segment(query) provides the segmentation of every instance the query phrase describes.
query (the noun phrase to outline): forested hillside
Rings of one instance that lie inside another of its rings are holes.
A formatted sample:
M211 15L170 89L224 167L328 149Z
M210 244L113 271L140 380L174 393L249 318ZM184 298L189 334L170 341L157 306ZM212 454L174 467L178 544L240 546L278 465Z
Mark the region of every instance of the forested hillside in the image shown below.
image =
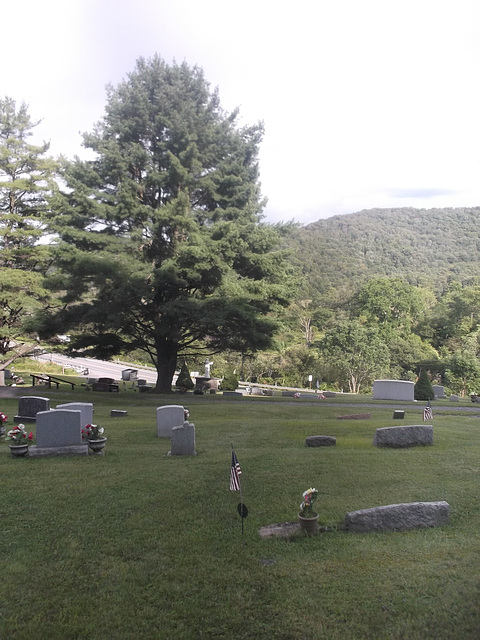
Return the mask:
M353 280L358 284L374 276L402 277L414 285L426 286L441 292L446 285L453 281L471 284L480 276L480 207L470 208L418 209L371 209L348 215L339 215L293 230L287 241L293 249L294 260L300 265L306 277L305 283L310 285L313 291L324 292L329 288Z

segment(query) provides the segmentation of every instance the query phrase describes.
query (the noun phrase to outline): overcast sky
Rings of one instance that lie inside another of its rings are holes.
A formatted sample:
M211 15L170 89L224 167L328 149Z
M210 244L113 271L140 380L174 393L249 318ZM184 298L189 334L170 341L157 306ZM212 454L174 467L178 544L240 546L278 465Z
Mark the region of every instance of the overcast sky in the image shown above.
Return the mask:
M263 120L266 131L260 154L262 191L269 201L264 214L269 222L295 220L301 223L375 207L417 207L480 206L480 1L474 0L307 0L297 3L278 0L70 0L23 0L2 5L0 45L0 94L28 104L31 117L43 120L37 129L39 138L51 141L51 154L82 155L81 133L89 131L103 115L106 102L105 84L117 84L134 68L137 58L158 54L165 60L200 65L212 87L218 86L222 105L227 111L239 106L243 125Z

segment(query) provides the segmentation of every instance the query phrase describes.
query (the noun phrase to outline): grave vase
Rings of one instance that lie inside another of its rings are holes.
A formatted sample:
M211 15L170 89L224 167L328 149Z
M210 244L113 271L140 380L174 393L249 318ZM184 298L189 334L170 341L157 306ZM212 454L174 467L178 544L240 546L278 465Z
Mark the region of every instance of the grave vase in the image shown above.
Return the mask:
M311 517L304 517L299 512L298 517L301 530L308 534L313 534L317 532L319 513L313 513Z
M9 445L10 450L12 455L19 457L21 456L25 456L28 452L29 448L29 444L22 444L18 445Z
M102 452L105 446L107 440L106 436L101 438L93 439L88 438L88 444L93 453L97 453Z

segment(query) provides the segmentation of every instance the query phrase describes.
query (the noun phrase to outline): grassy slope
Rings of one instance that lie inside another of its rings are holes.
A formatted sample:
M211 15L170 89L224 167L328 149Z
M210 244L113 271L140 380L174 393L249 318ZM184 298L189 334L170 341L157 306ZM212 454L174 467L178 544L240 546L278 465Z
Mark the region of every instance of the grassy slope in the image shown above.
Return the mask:
M107 429L107 455L103 458L13 459L6 444L0 444L1 512L2 528L0 598L0 637L22 639L260 638L299 639L333 638L464 639L480 637L480 614L478 470L480 435L478 416L434 413L435 446L405 450L378 450L371 445L374 429L392 424L392 409L379 406L368 420L337 420L336 416L359 412L343 403L338 407L312 402L259 399L222 401L221 397L162 397L41 391L52 396L52 404L73 400L95 402L95 420ZM415 500L448 500L452 509L452 525L443 528L384 534L347 534L340 525L347 510ZM186 402L196 427L198 456L191 458L168 458L169 441L156 439L155 406ZM260 526L295 519L302 492L312 484L319 489L318 507L321 522L333 529L315 538L300 538L293 542L259 538ZM243 537L236 507L240 497L228 489L231 442L235 447L242 469L243 500L249 509ZM304 437L314 434L335 435L336 448L306 449ZM18 403L15 399L2 399L0 409L13 417ZM421 408L407 411L405 424L421 424ZM110 418L110 408L128 409L128 418Z

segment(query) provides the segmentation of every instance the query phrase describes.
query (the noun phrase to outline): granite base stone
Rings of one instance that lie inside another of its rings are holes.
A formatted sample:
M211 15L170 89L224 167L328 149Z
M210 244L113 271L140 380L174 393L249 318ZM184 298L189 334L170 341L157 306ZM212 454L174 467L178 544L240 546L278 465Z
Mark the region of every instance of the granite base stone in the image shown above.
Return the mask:
M373 445L382 448L399 448L419 446L428 446L433 445L433 425L409 425L407 426L393 426L376 429L373 441Z
M347 513L345 517L345 526L348 531L361 532L404 531L419 528L426 528L449 524L450 505L444 501L436 502L422 502L394 504L355 511Z
M321 447L336 446L336 438L331 436L321 435L315 435L313 436L308 436L305 441L306 447Z
M89 453L87 444L81 445L50 447L39 447L36 445L32 445L29 449L29 457L44 457L67 456L76 456L81 455L85 456Z

